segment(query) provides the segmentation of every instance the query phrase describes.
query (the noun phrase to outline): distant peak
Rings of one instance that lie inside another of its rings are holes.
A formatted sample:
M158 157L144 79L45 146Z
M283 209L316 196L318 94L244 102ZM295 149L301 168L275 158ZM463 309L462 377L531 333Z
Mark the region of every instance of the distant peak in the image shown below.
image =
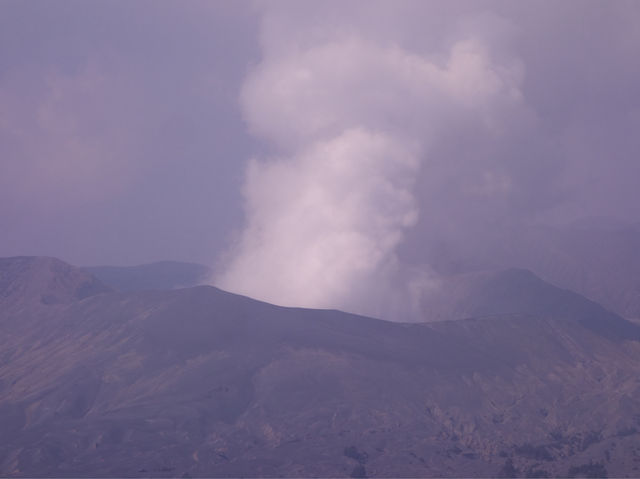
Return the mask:
M198 264L173 261L162 261L143 265L122 267L112 266L103 266L85 267L81 269L94 275L104 283L119 291L160 290L174 289L193 286L206 283L212 272L208 267Z
M111 290L92 275L54 257L18 256L19 257L0 258L0 302L6 305L31 303L50 304L68 303Z

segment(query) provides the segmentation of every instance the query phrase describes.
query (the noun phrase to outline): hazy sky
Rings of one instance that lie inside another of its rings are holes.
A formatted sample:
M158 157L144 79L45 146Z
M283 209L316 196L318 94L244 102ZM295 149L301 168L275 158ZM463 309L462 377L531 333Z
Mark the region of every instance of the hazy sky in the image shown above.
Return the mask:
M401 283L401 294L384 302L411 302L411 292L429 283L429 275L404 262L397 252L439 239L481 238L530 222L603 215L638 221L640 166L640 2L634 1L488 1L244 2L184 1L0 1L0 255L53 255L75 264L138 264L167 258L217 265L217 284L272 301L312 306L345 305Z
M77 264L134 264L168 258L213 263L233 227L242 224L241 185L244 165L253 147L241 117L237 96L247 69L260 58L257 44L258 18L249 7L238 2L82 1L0 2L0 255L33 254L54 255Z

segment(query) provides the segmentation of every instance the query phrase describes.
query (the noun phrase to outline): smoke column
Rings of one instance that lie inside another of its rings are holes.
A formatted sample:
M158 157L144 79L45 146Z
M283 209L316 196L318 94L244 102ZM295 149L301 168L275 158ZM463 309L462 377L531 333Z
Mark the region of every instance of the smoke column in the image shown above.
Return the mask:
M276 304L318 308L333 308L395 320L418 319L421 299L434 280L428 271L418 271L400 263L395 252L408 229L416 223L420 211L414 195L415 179L421 168L429 168L429 151L442 132L471 121L489 134L498 134L505 113L521 105L522 66L516 61L497 65L480 38L468 37L453 43L444 55L428 57L391 43L375 41L352 32L295 38L286 45L265 42L262 61L249 73L242 90L241 103L250 132L272 146L277 155L252 159L247 166L244 189L246 225L214 282L222 288Z

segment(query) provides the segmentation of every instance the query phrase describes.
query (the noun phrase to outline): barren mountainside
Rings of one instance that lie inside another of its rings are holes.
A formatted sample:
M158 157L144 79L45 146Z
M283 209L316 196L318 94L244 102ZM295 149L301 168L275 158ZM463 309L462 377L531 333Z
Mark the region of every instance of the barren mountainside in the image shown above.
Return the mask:
M339 312L276 307L206 286L167 291L113 292L86 273L49 258L8 258L0 261L0 476L363 476L380 477L479 476L638 476L640 472L640 328L577 294L548 285L528 272L512 270L489 277L468 301L467 312L483 314L483 318L413 324L393 323Z

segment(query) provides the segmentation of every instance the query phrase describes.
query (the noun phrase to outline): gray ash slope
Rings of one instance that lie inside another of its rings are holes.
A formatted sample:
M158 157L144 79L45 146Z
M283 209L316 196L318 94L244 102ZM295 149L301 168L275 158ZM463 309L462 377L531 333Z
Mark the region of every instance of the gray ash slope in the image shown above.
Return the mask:
M598 474L637 476L640 463L640 345L636 326L573 293L542 285L536 295L553 295L531 304L570 304L539 312L523 306L516 316L500 310L479 321L472 319L416 324L392 323L339 312L276 307L206 286L167 291L114 292L89 275L54 259L10 258L0 262L0 476L359 476L528 476Z

